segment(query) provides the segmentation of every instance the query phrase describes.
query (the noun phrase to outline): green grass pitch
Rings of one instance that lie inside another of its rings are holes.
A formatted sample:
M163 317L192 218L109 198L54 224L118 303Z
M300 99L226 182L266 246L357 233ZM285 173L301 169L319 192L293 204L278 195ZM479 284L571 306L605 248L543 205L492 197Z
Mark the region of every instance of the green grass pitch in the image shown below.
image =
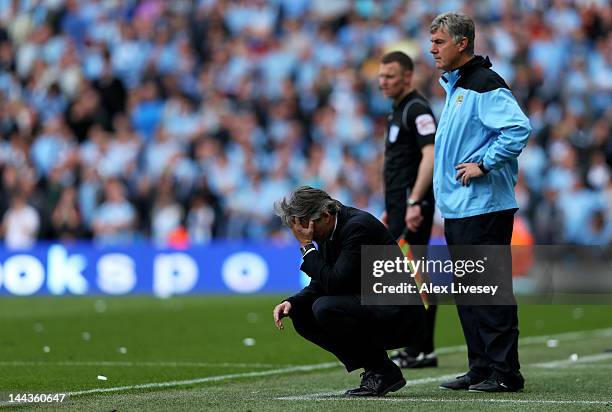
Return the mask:
M331 355L300 338L286 318L284 332L274 329L271 312L281 296L189 296L161 300L148 297L70 297L0 298L0 412L6 410L228 410L287 410L491 411L543 410L550 411L611 410L612 406L612 354L605 350L612 348L612 307L592 305L574 306L521 306L519 310L521 335L520 354L526 389L517 394L481 394L438 390L438 383L446 377L464 372L467 364L460 327L454 306L440 307L436 334L440 368L403 371L409 386L384 398L362 400L341 398L338 393L359 383L358 373L347 374ZM10 394L70 393L65 403L15 405L7 402Z

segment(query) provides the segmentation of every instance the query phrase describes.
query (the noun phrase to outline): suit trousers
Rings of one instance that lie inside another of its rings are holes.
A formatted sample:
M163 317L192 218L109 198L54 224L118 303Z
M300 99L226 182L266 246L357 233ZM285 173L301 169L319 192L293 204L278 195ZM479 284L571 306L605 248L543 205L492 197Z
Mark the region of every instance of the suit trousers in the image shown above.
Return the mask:
M307 303L293 305L289 315L297 332L303 337L335 355L345 366L348 372L361 368L382 372L393 370L395 366L388 357L386 350L397 348L411 342L424 329L425 311L422 306L375 306L361 305L359 295L343 295L339 296L321 296Z
M523 388L524 380L521 374L518 353L518 317L516 305L456 305L466 341L468 352L469 370L468 374L472 381L480 381L492 377L512 386ZM515 208L471 217L445 220L445 234L448 245L510 245L512 234ZM495 275L499 278L511 283L512 271L511 264L498 266L504 273Z

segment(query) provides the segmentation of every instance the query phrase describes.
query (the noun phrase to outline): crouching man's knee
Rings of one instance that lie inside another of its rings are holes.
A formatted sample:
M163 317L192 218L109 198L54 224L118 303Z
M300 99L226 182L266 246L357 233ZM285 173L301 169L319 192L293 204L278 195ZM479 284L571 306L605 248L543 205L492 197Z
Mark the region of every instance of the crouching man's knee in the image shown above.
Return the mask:
M316 320L320 325L325 326L332 325L336 323L342 316L342 311L338 307L337 303L333 297L327 296L318 298L313 304L312 307L312 312Z

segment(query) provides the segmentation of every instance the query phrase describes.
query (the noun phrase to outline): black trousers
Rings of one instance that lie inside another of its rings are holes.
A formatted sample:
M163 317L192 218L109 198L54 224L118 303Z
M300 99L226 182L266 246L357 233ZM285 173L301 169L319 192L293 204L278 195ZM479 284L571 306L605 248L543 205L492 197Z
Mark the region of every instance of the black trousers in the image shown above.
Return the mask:
M425 199L429 204L421 208L424 219L417 232L406 231L405 217L407 206L406 190L402 189L400 190L389 191L385 193L385 201L387 216L388 228L394 239L398 239L401 235L405 233L405 240L412 245L428 245L430 240L435 206L435 202L433 194L431 190L426 194ZM405 348L406 352L413 356L417 355L421 352L427 354L434 351L434 340L435 322L437 310L437 305L430 304L426 312L426 326L423 334L416 340L414 345Z
M394 239L398 239L404 232L406 228L405 217L407 206L406 190L402 190L385 191L385 208L387 215L388 228ZM424 198L429 204L421 207L422 212L424 219L417 232L406 231L406 241L411 244L418 245L427 245L430 239L435 208L435 202L433 194L430 190Z
M383 372L396 368L387 355L386 350L400 347L409 343L423 330L425 319L425 309L421 306L373 306L361 305L359 295L343 295L341 296L321 296L310 302L295 302L289 315L297 332L303 337L335 355L345 366L348 372L361 368Z
M496 378L508 385L523 387L524 380L521 374L518 353L518 317L516 305L508 305L500 306L456 305L466 341L468 352L469 370L468 374L473 381L481 381L490 377ZM465 218L445 220L445 235L448 245L509 245L511 241L515 209L512 209ZM502 275L498 275L511 282L511 266L505 265L499 269L506 271Z

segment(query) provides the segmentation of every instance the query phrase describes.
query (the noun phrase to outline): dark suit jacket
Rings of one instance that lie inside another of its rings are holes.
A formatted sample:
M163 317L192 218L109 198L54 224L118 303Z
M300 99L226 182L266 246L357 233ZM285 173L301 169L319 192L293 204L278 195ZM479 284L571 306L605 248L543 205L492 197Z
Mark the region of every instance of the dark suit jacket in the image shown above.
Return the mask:
M403 256L401 250L389 232L380 221L370 214L360 210L342 205L338 215L338 221L332 238L322 243L317 251L312 251L305 256L301 269L311 278L310 284L295 295L287 299L295 310L309 310L317 299L323 296L352 295L359 299L361 295L361 245L390 245L396 247L396 253L392 251L394 256ZM379 327L377 337L387 349L391 349L414 344L424 329L425 321L425 309L416 295L412 304L402 305L372 305L362 306L365 311L371 315L369 319Z
M380 221L367 212L354 208L342 205L337 217L338 221L332 237L320 245L318 251L312 251L305 256L301 269L312 279L310 284L297 294L287 299L291 304L311 303L320 296L341 295L360 295L361 277L361 245L393 245L397 247L398 253L401 257L401 251L389 232Z

